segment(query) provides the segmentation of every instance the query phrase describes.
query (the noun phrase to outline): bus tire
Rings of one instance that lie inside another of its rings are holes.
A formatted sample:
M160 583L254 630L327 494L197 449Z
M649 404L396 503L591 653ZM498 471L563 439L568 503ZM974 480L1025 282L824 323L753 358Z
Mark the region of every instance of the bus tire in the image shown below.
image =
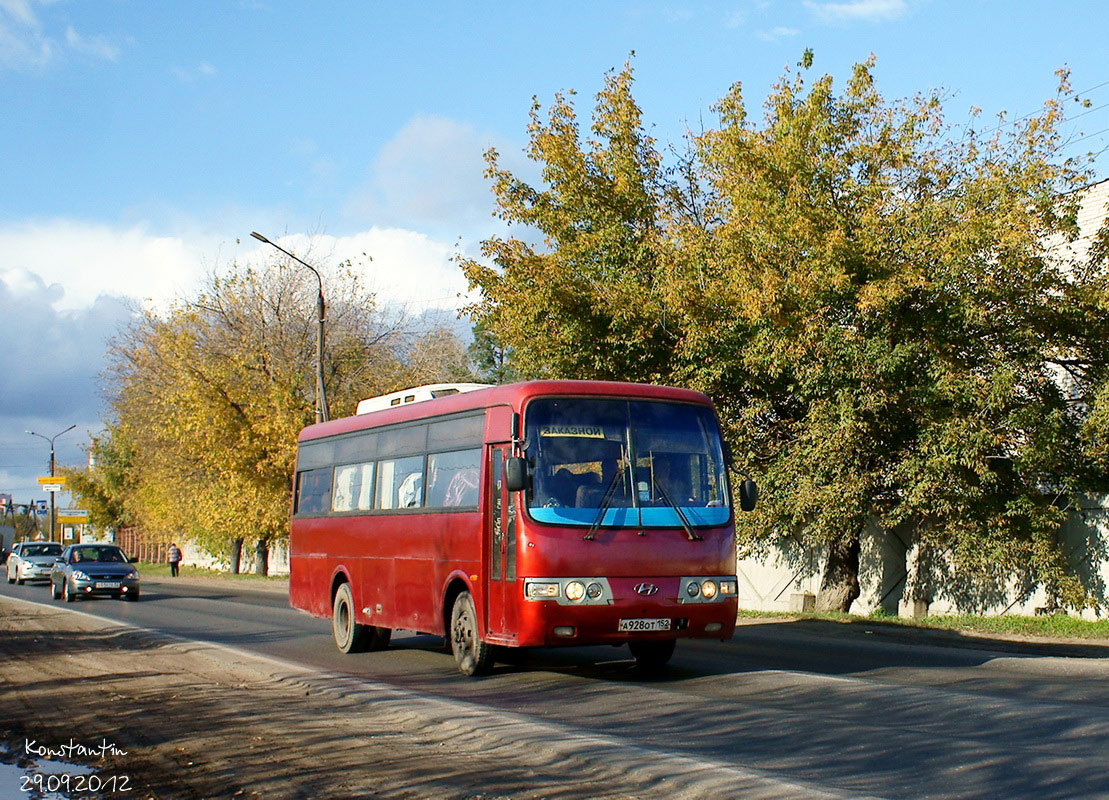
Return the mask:
M363 652L368 647L369 627L356 622L352 594L349 584L343 583L339 587L334 598L332 624L334 640L338 649L345 654Z
M634 641L629 641L629 648L637 663L637 667L644 672L651 673L657 673L664 669L675 651L676 640Z
M391 639L392 629L373 626L362 626L367 629L366 644L366 649L370 651L379 651L387 649Z
M463 591L455 599L452 610L450 628L450 638L451 648L458 668L464 675L475 676L487 672L492 665L492 646L480 640L477 624L477 616L472 596L469 592Z

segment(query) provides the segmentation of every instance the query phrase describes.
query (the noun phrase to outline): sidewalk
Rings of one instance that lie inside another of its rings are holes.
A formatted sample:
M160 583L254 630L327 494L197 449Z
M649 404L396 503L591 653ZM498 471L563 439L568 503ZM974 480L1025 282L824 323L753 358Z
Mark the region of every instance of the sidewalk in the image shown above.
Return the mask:
M193 586L224 589L233 588L238 591L244 591L288 595L289 587L288 578L262 578L239 577L230 575L222 576L181 576L176 578L158 575L150 576L143 573L141 581L143 586L157 587L166 586L176 586L180 587Z

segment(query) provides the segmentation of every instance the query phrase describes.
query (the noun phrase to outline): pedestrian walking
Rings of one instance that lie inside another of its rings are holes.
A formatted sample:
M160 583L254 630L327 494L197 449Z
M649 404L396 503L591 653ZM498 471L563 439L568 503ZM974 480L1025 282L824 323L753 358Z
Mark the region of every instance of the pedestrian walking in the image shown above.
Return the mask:
M168 550L168 561L172 577L177 577L179 573L179 566L182 559L181 551L175 543L172 543Z

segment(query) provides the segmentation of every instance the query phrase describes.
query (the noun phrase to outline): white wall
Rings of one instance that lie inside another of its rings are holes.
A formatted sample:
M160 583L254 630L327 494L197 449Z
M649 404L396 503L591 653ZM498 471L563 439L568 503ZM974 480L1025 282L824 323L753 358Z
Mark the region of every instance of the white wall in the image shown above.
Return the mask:
M880 608L887 613L905 616L969 613L1034 615L1047 607L1048 600L1042 588L1026 594L1015 578L1002 578L994 585L972 582L961 583L957 574L934 587L931 603L925 608L913 602L908 591L914 577L918 551L909 531L884 530L871 523L863 537L860 558L860 597L852 604L851 613L866 615ZM787 539L782 545L771 549L768 555L740 559L737 563L739 605L740 609L783 612L801 610L804 597L817 595L826 555L821 550L802 547L795 539ZM1101 604L1100 616L1109 615L1109 495L1084 498L1083 507L1070 513L1060 531L1063 550L1072 569L1082 575ZM1089 619L1098 619L1098 609L1085 609L1080 615Z

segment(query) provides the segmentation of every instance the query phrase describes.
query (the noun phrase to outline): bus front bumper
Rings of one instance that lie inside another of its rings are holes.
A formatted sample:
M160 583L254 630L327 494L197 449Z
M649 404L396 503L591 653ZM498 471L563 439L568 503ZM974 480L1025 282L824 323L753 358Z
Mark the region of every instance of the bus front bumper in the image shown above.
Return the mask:
M709 598L689 596L689 583L715 579L718 587L721 579L695 578L667 579L607 579L604 593L594 599L584 597L579 601L568 600L564 594L552 599L526 599L520 606L522 616L518 628L520 646L554 646L561 645L622 644L635 640L658 640L686 638L729 639L736 625L737 605L733 582L730 594ZM526 598L529 591L526 579L522 590ZM564 593L568 582L563 580L562 589Z

